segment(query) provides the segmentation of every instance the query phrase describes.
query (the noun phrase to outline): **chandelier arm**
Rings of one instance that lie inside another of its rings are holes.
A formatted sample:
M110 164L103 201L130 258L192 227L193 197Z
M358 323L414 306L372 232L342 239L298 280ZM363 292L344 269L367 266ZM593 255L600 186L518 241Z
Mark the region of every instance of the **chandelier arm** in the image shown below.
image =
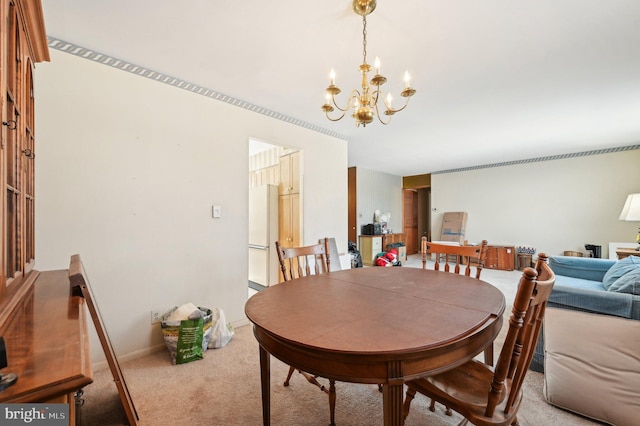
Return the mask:
M328 120L329 119L331 121L338 121L342 119L345 116L346 110L341 110L343 111L341 115L340 116L336 118L332 118L329 116L329 112L327 112L325 113Z
M406 108L409 102L410 98L411 97L407 97L405 102L404 106L398 109L393 109L388 107L388 106L385 101L385 105L386 105L388 110L392 113L394 113L402 111Z
M378 88L373 92L374 98L377 107L378 100L381 95L382 95L382 99L386 109L390 114L388 115L396 114L394 113L400 112L406 108L409 102L410 98L410 96L406 96L405 99L405 103L402 107L397 109L391 108L391 107L387 102L386 98L384 96L384 92L380 89Z
M333 104L338 110L343 112L343 113L349 110L353 107L353 101L354 97L360 97L360 93L357 89L353 89L348 99L348 101L345 107L343 108L338 105L335 99L335 97L332 93L331 99ZM333 120L331 121L335 121L337 120Z
M385 122L382 118L379 111L378 104L376 101L375 105L375 109L376 115L379 121L384 125L386 125L390 123L392 118L392 115L389 115L389 117L388 121Z
M379 96L385 94L380 89L378 85L377 88L371 92L371 98L373 103L377 106L379 100ZM384 97L383 95L383 99L384 101ZM386 103L385 101L385 105L386 107Z

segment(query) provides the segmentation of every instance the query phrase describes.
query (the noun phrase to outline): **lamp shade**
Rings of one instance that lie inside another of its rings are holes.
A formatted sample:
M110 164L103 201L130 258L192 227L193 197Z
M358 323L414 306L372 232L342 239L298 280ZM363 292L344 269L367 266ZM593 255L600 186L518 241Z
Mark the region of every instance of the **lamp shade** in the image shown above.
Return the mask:
M633 194L629 194L627 198L619 218L619 220L632 221L640 221L640 193Z

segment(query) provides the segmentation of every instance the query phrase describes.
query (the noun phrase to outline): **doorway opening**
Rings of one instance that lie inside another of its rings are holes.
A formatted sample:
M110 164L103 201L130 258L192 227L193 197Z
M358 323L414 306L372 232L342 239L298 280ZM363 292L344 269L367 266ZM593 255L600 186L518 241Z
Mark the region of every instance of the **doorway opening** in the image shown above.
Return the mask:
M249 208L248 217L249 235L248 248L249 252L248 285L251 290L258 291L281 282L279 264L274 242L279 240L282 246L300 246L302 231L302 192L301 177L302 151L292 148L249 138Z

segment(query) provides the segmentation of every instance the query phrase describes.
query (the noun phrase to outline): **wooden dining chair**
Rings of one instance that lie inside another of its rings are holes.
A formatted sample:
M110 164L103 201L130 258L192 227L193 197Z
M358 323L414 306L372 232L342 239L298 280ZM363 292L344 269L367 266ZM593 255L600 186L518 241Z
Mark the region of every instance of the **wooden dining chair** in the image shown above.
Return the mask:
M329 238L324 238L321 243L313 245L301 247L282 247L279 241L275 242L283 280L287 281L313 274L327 273L330 269L330 263Z
M317 244L308 246L287 248L281 246L279 240L275 243L283 279L284 281L288 281L313 274L320 274L329 273L331 262L330 257L329 238L325 238ZM298 372L306 378L308 382L316 386L322 391L328 394L329 399L330 417L330 424L335 426L335 414L336 392L334 380L329 380L329 388L320 383L317 376L298 370ZM285 387L289 386L291 377L296 369L290 365L288 374L284 382Z
M409 413L411 402L418 392L432 399L430 410L434 412L434 400L439 402L461 414L464 418L462 425L469 421L477 426L502 425L518 425L517 415L522 399L522 385L533 355L541 328L547 302L555 282L555 275L548 265L547 255L540 253L535 269L526 267L520 280L508 326L507 334L495 369L482 362L473 360L440 374L406 382L408 388L403 408L405 419Z
M435 254L434 270L438 270L442 269L446 272L451 272L451 268L457 275L463 271L466 276L470 276L472 267L475 266L475 278L479 279L485 262L487 251L487 240L483 240L480 246L456 245L452 245L430 242L423 235L421 243L421 248L423 269L426 269L427 257L431 254Z
M480 245L472 246L465 246L434 243L429 241L423 236L421 242L421 249L423 269L426 269L428 254L435 254L434 270L438 271L442 269L445 272L450 272L458 274L462 272L467 276L471 276L471 269L475 267L474 279L479 279L485 262L487 251L487 240L483 240ZM493 345L489 345L484 353L485 361L488 365L493 365Z

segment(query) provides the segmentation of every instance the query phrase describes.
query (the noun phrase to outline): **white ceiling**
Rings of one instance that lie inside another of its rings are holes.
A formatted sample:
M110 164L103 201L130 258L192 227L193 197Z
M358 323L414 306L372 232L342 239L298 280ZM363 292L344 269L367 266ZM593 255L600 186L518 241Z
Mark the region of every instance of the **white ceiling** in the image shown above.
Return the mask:
M351 0L302 1L298 0L189 0L180 2L165 0L42 0L48 35L242 99L343 135L349 140L349 165L401 175L421 174L456 168L640 144L640 0L379 0L376 11L367 18L368 62L379 56L394 99L400 99L404 70L409 70L416 93L406 110L396 115L388 127L377 122L357 129L349 116L338 122L329 122L321 111L330 68L335 68L343 97L360 83L358 68L362 60L362 18L351 11Z

